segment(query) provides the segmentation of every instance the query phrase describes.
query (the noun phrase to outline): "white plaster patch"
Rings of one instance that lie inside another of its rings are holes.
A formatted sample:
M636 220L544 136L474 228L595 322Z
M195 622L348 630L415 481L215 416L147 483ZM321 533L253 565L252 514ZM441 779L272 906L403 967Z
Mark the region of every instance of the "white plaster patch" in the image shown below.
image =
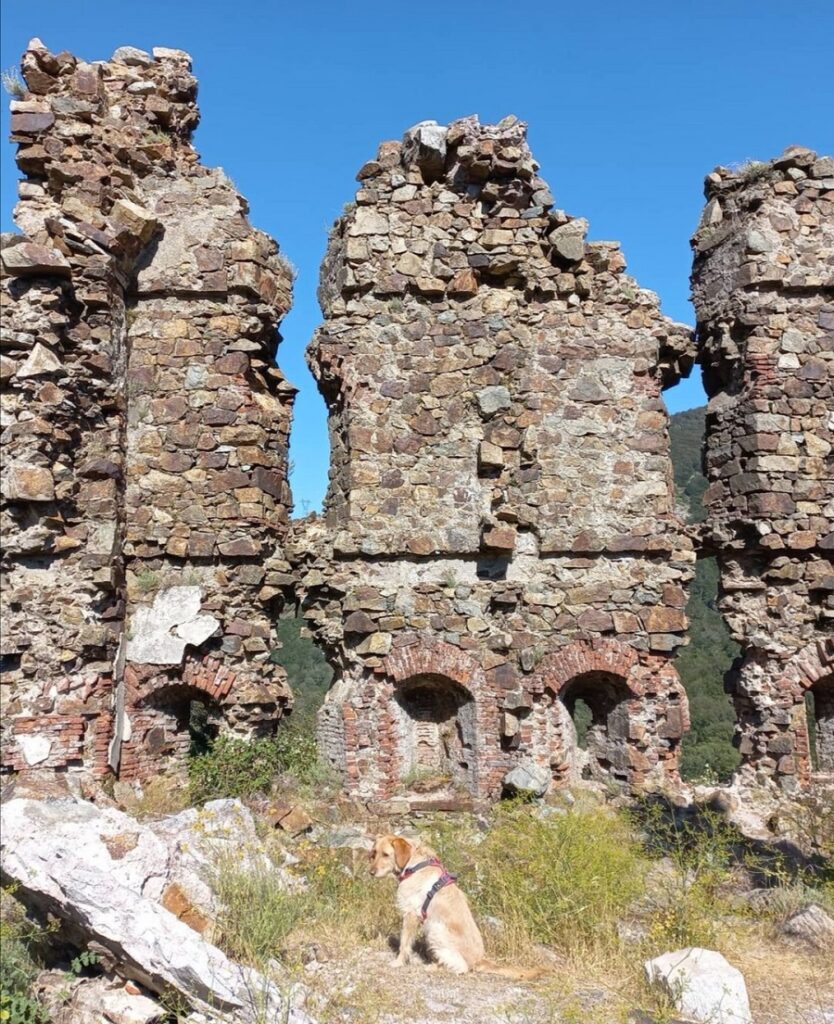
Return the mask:
M126 742L130 740L132 735L132 725L129 716L123 712L122 717L122 741Z
M18 744L28 765L31 766L43 762L49 757L52 747L52 742L48 737L36 735L20 735L15 737Z
M158 593L152 605L137 608L131 619L132 635L127 643L127 661L159 665L181 665L186 645L198 646L211 636L220 624L218 620L211 616L199 614L201 602L201 588L195 585L170 587Z

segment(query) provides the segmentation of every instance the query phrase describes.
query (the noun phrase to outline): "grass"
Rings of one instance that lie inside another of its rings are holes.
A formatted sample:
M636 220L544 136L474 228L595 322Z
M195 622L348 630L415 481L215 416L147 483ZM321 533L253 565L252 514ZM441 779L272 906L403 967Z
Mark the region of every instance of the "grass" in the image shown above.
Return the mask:
M380 940L398 929L398 920L392 900L379 900L379 886L367 871L367 859L363 851L322 849L308 845L300 850L307 887L303 892L287 892L278 874L248 869L233 858L224 858L217 864L213 885L223 907L218 923L221 931L221 945L229 954L262 969L272 957L298 963L301 948L310 942L366 943Z
M549 945L565 955L588 956L617 946L617 921L642 891L647 868L646 859L624 820L603 807L549 813L544 817L522 802L499 806L487 833L461 832L441 822L435 828L435 843L449 869L457 872L477 914L500 922L493 932L492 953L501 958L529 957L537 944Z
M15 99L21 99L25 97L27 89L16 67L11 67L0 72L0 82L7 93Z
M744 162L736 167L736 173L741 177L744 182L749 183L757 181L770 179L774 174L774 170L769 163L751 159Z
M149 570L137 574L136 579L136 587L140 594L148 594L154 592L159 588L161 583L159 573Z
M30 986L42 967L41 956L48 932L28 919L21 904L14 897L14 886L0 890L0 1020L6 1024L48 1024L49 1016L47 1009L30 994Z

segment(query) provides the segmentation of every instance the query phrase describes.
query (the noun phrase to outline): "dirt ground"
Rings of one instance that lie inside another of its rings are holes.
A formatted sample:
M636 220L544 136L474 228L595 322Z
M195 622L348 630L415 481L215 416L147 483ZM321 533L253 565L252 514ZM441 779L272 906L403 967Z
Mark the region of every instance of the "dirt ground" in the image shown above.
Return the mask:
M598 964L583 978L578 967L551 966L547 975L532 982L516 982L492 975L476 974L457 976L418 962L402 968L393 968L394 951L367 947L323 953L327 961L312 960L298 977L312 992L307 1005L327 1024L544 1024L646 1024L654 1018L639 1013L637 1007L648 1005L634 991L633 979L600 978ZM755 1024L834 1024L834 968L829 956L797 950L784 942L752 938L732 961L745 975ZM661 1015L655 1018L660 1024L675 1020Z

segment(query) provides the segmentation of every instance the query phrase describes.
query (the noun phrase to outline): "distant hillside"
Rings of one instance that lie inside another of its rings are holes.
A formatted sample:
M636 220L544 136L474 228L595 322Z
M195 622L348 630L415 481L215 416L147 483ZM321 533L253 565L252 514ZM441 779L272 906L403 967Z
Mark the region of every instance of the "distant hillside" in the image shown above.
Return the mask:
M703 495L706 489L706 482L702 468L702 446L704 437L706 407L702 406L671 415L670 434L675 484L679 502L686 505L687 517L690 522L699 522L705 518L705 511L702 502Z
M714 558L698 561L687 610L690 620L690 645L682 650L676 663L689 698L692 727L683 744L682 771L686 779L699 779L712 772L725 779L738 764L738 754L731 745L734 717L730 698L723 693L723 676L739 652L715 606L718 583L718 568ZM706 514L701 501L706 488L701 462L706 408L700 407L671 416L670 432L675 484L679 504L691 522L702 521Z

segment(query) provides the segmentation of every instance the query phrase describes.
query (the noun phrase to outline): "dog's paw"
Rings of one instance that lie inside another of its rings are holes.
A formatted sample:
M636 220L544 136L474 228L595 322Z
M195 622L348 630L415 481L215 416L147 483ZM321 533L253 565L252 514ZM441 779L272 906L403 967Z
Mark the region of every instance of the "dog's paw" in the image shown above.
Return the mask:
M390 966L394 968L401 968L405 966L407 961L398 957L390 962Z

